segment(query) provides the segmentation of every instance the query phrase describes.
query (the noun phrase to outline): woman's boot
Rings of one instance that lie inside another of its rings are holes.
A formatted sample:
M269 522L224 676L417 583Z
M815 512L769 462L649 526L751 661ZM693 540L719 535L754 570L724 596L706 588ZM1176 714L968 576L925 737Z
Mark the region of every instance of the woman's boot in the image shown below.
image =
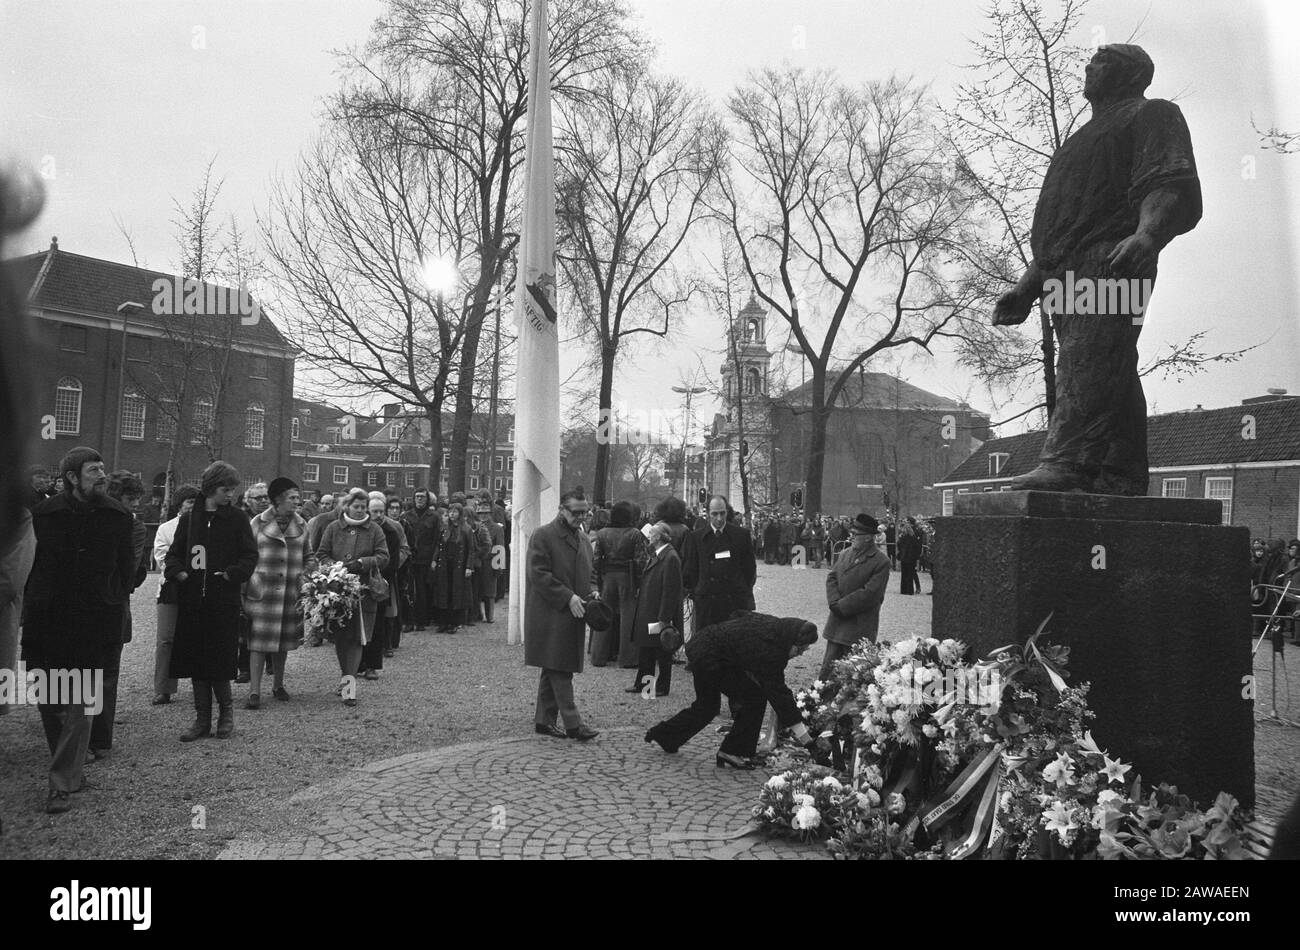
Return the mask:
M211 682L203 680L192 680L196 718L191 728L180 737L181 742L190 742L211 735L212 696Z
M227 680L221 680L213 683L219 708L218 724L215 736L220 739L229 739L234 731L233 702L231 688L231 682Z

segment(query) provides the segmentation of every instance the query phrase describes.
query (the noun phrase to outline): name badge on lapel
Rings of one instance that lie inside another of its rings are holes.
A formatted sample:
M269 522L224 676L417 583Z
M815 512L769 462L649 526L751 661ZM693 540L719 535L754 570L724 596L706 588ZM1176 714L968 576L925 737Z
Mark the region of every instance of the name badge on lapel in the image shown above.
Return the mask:
M727 550L715 552L715 559L729 559L731 551Z

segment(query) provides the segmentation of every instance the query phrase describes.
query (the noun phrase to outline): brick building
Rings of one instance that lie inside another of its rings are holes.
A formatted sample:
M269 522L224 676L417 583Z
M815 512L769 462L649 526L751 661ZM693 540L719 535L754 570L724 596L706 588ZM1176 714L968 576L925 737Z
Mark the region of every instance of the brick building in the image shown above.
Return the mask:
M191 313L159 313L160 285L176 285L173 275L62 251L54 238L48 250L8 261L20 287L25 287L36 336L32 366L46 449L42 461L53 466L67 449L84 444L98 449L112 467L131 470L161 493L170 463L173 485L195 480L209 462L220 457L237 467L247 484L289 471L289 423L293 391L295 352L265 313L250 323L224 305L237 295L231 289L203 283Z
M295 398L290 426L293 437L293 472L303 489L317 496L356 486L371 490L392 491L404 498L413 496L416 489L430 485L431 455L428 419L397 404L386 405L379 417L356 415L323 403ZM498 413L494 440L489 414L476 412L471 423L470 448L465 461L465 490L474 492L484 488L509 495L513 487L513 416ZM436 494L447 496L451 460L449 451L443 451ZM444 441L448 441L453 417L449 413L443 417Z
M1148 418L1149 496L1213 498L1223 503L1223 523L1248 527L1255 538L1300 538L1300 397L1289 395L1283 390L1271 390L1267 395L1244 400L1241 405L1211 410L1201 409L1153 416ZM989 441L935 486L943 492L943 515L951 514L956 493L1010 490L1010 480L1035 468L1046 434L1039 431Z

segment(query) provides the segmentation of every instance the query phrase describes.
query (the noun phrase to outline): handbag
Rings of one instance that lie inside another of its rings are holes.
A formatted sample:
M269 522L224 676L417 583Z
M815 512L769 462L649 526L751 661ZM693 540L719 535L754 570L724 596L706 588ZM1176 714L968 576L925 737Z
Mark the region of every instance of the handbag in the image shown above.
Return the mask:
M668 653L675 653L683 645L683 636L682 632L672 625L666 625L659 630L659 641L660 649Z
M383 601L387 599L389 595L389 583L379 573L372 571L369 576L367 582L367 587L373 597L377 601Z

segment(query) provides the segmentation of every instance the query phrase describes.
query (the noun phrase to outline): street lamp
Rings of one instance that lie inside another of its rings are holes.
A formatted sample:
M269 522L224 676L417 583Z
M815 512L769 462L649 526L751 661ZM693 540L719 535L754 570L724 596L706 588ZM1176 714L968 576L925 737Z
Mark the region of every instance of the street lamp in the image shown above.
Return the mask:
M671 391L685 395L684 422L680 461L682 489L680 497L685 497L686 491L686 449L691 419L690 408L693 395L705 393L707 389L703 387L687 387L673 386Z
M116 309L121 316L123 321L120 358L119 363L119 378L117 394L118 409L117 416L117 430L114 443L112 470L118 470L124 415L125 380L125 364L127 357L128 324L130 314L140 312L145 309L143 304L133 301L127 301L119 305Z

